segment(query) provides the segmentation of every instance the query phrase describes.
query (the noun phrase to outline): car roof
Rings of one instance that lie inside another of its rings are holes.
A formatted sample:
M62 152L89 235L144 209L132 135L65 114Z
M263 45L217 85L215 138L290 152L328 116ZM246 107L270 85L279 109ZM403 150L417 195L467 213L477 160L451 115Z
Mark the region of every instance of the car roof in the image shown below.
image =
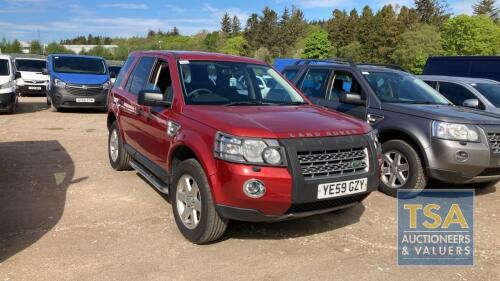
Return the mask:
M11 56L9 55L4 55L0 54L0 59L11 59Z
M13 60L32 60L43 61L47 61L46 59L42 58L26 57L17 57Z
M420 75L419 78L423 80L443 81L446 82L465 83L469 84L480 83L494 84L498 84L499 83L493 80L481 78L459 77L454 76L434 75Z
M348 63L331 62L323 61L319 60L319 61L310 60L308 64L295 64L289 65L284 69L293 69L307 67L330 68L338 68L351 69L356 68L361 71L368 72L372 71L394 73L408 74L407 72L393 68L395 67L393 66L372 65L366 64L357 64L354 66Z
M104 60L104 58L96 56L83 55L71 54L50 54L49 57L78 57L87 58L100 59Z
M133 55L147 55L158 56L173 55L176 59L181 60L214 60L227 61L249 63L254 64L267 65L267 63L256 59L238 56L216 53L205 52L197 51L138 51L133 53Z

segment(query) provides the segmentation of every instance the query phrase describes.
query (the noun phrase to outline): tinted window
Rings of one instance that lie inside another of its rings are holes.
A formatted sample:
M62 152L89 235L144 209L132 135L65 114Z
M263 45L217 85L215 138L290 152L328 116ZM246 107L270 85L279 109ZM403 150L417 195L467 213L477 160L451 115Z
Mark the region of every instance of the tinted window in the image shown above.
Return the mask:
M330 95L329 100L339 100L342 93L355 93L361 95L361 87L357 81L351 73L338 71L340 72L335 72L333 86Z
M169 66L167 62L162 61L158 61L155 66L153 73L150 78L148 84L146 85L146 89L151 90L157 90L161 92L164 96L164 100L168 101L172 101L173 97L172 79L171 78Z
M465 87L458 84L445 82L440 82L439 85L439 92L442 94L449 100L454 104L457 105L462 106L464 101L468 99L476 99L475 95L472 93L467 89Z
M140 91L145 89L146 83L149 79L149 75L151 72L152 67L156 59L152 57L144 57L136 66L127 83L127 88L130 93L137 95Z
M43 68L46 68L46 61L42 60L34 60L20 59L16 59L15 62L16 68L18 71L35 72L42 72Z
M122 81L132 65L135 59L135 57L130 56L122 67L119 72L115 72L117 75L115 82L115 85L121 86Z
M378 97L382 102L397 103L428 104L448 104L449 102L445 98L424 82L412 75L398 72L363 72L363 74Z
M5 76L10 75L9 65L8 60L2 59L0 59L0 74L1 76Z
M474 85L474 89L475 88L492 103L495 107L499 107L500 109L500 84L486 84L480 83L482 84L478 84Z
M66 73L71 73L94 74L107 74L107 69L105 65L104 60L96 58L81 57L77 57L55 56L53 59L53 67L55 72Z
M235 62L217 61L180 61L179 65L184 91L185 101L189 104L220 105L230 104L234 106L280 104L287 104L292 102L303 103L304 101L301 95L277 72L273 69L267 66Z
M438 82L432 81L424 81L424 82L433 88L436 89L437 83Z
M283 73L286 78L291 81L294 79L298 72L298 70L288 70Z
M328 82L328 77L331 70L325 69L310 69L306 75L302 84L301 90L305 95L310 97L325 98L324 90Z

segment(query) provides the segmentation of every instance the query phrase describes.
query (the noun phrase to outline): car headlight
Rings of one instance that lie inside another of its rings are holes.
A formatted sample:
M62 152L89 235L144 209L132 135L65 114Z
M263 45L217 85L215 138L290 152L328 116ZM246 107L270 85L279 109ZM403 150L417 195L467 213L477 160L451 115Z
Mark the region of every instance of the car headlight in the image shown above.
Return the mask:
M10 81L6 83L5 83L1 85L0 84L0 89L5 89L13 87L15 87L15 81Z
M55 79L54 81L54 85L59 88L64 88L66 87L66 83L59 79Z
M278 142L278 141L270 139L258 139L238 137L233 136L219 132L215 136L215 147L214 152L216 157L220 159L234 162L260 164L276 166L280 166L284 165L284 160L282 155L283 151Z
M16 84L19 85L24 85L25 83L23 79L21 78L20 78L16 80Z
M473 125L462 124L434 121L432 124L432 133L433 137L450 140L462 141L473 142L479 142L479 133L477 127Z
M105 90L109 89L109 88L111 84L111 82L110 81L106 81L106 82L102 84L102 88Z

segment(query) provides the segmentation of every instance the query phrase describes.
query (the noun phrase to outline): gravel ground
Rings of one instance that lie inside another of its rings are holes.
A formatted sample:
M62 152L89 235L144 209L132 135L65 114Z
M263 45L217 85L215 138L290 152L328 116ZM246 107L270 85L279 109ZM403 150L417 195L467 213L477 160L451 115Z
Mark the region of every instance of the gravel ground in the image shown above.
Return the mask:
M14 115L0 115L0 280L303 280L500 280L500 245L499 194L496 187L477 190L475 216L475 266L466 268L403 268L396 265L396 200L378 192L374 193L362 204L350 210L292 221L270 224L232 222L222 241L207 246L197 246L185 241L177 230L170 204L134 172L116 172L108 165L106 117L104 113L74 111L62 113L51 112L42 97L22 97L18 113Z

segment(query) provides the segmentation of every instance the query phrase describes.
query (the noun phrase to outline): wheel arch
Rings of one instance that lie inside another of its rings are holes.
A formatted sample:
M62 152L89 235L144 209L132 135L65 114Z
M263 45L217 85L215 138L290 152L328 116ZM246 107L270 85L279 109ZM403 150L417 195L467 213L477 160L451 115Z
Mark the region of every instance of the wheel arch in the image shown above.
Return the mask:
M390 128L379 131L379 141L382 143L393 140L401 140L406 142L415 149L420 158L423 160L425 166L424 169L428 168L428 159L425 153L425 150L420 141L418 141L418 137L411 133L405 130L397 129L393 128Z

